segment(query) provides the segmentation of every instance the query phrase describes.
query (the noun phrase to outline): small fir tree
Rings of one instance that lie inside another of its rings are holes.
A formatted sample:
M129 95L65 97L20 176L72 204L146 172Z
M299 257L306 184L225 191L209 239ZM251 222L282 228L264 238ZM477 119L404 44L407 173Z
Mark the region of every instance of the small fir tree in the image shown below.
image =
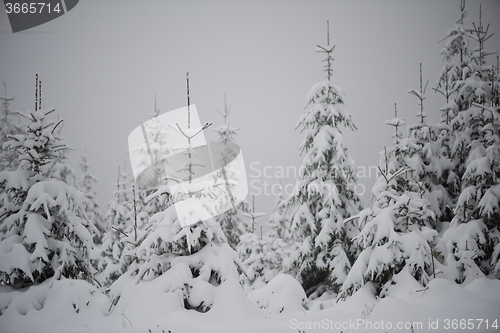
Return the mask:
M102 235L107 231L107 225L103 215L99 207L97 200L97 193L94 188L95 184L97 183L97 179L90 173L90 167L88 163L86 151L81 157L79 164L80 169L82 173L78 180L78 188L85 196L88 200L87 204L85 205L85 209L89 218L94 224L97 228L101 236L94 240L100 244Z
M4 90L5 92L4 97L0 97L1 102L0 131L0 171L7 170L16 170L19 162L17 152L13 150L9 150L3 149L4 144L8 142L11 135L21 134L21 127L15 124L15 116L18 114L10 110L10 104L15 98L7 95L7 89L4 81Z

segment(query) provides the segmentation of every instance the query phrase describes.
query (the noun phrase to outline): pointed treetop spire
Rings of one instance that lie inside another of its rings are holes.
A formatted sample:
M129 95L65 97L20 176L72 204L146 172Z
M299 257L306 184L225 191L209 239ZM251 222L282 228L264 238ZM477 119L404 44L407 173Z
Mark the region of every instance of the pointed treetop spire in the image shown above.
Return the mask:
M329 20L327 20L327 46L329 46Z
M473 36L471 37L479 43L479 45L476 56L476 63L480 66L484 65L486 62L483 57L496 53L497 52L485 51L484 48L484 43L495 34L493 33L490 34L488 33L490 25L489 23L485 28L482 24L482 7L480 3L479 16L479 27L473 22L474 29L472 30ZM479 70L482 71L482 69Z
M394 103L395 114L395 118L391 120L387 120L385 123L387 125L394 126L395 128L395 134L394 136L395 140L395 144L397 145L399 144L399 140L403 137L402 136L399 130L399 127L404 125L405 124L404 119L398 118L397 111L397 105L398 104Z
M395 113L395 119L398 119L398 121L394 123L395 131L395 136L396 144L400 143L399 142L400 136L399 131L399 127L400 125L404 125L404 121L399 121L399 120L397 113L397 105L398 104L394 103Z
M37 111L38 109L38 89L39 83L38 74L36 74L36 78L35 91L35 106L34 111Z
M41 79L40 81L37 73L36 75L36 79L35 96L35 107L34 111L41 109L42 88L41 83Z
M188 115L188 130L190 127L190 100L189 83L189 72L186 73L187 91L187 97Z
M425 100L425 92L427 87L428 81L427 79L425 86L423 86L422 71L422 63L420 63L420 87L418 91L414 89L409 90L408 93L415 95L420 101L419 103L420 109L420 113L416 115L418 116L416 117L420 117L420 122L423 123L426 117L424 110L423 103L424 98Z
M317 52L326 53L327 55L326 59L322 61L327 63L324 66L324 70L327 74L327 78L329 82L333 71L332 68L331 62L334 60L331 54L333 51L335 47L335 45L334 45L330 47L329 44L329 21L327 21L327 46L325 47L318 45L317 44L318 48Z
M224 118L224 124L228 123L227 122L227 118L230 112L230 104L228 107L226 100L226 92L224 92L224 112L222 112L217 109L216 109L219 114Z
M465 0L461 0L460 8L461 10L461 16L459 20L458 19L458 23L462 25L463 23L463 21L467 14L467 11L465 9Z
M262 212L255 212L255 195L252 195L252 211L249 213L243 213L242 216L246 217L252 220L252 224L251 233L254 233L255 229L255 220L260 217L262 217L266 215L266 213Z
M159 114L160 110L156 108L158 107L157 106L156 95L154 95L154 113L156 118Z

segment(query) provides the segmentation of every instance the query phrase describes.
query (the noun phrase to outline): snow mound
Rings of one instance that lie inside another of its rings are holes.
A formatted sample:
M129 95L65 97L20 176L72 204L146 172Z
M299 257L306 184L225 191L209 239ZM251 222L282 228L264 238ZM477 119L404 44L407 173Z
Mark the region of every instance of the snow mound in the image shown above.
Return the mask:
M57 332L81 330L88 330L88 325L92 326L92 318L103 318L109 302L108 297L104 295L94 286L85 281L62 278L60 280L50 279L21 291L4 286L1 290L0 305L2 309L0 319L1 332L45 332L52 331Z
M424 287L418 282L415 279L411 274L407 265L399 273L394 276L393 280L394 284L389 283L384 287L385 291L384 294L387 296L397 298L404 300L411 295L419 292L424 291Z
M265 286L259 289L254 290L248 294L248 298L262 309L266 310L270 313L291 313L302 312L307 298L305 292L300 284L296 279L289 275L280 273L276 276Z
M495 299L500 300L500 280L493 280L486 278L477 278L463 289L470 291L474 293L479 297L483 297L487 299Z

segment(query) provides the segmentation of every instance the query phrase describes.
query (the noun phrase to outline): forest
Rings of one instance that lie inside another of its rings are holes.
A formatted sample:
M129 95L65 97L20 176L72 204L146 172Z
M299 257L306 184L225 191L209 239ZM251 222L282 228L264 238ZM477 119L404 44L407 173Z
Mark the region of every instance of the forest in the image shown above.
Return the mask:
M385 121L393 140L390 146L381 147L376 179L369 204L365 204L355 190L359 180L343 134L356 129L342 89L334 83L334 51L343 45L319 45L315 51L323 56L324 80L313 85L305 96L305 108L294 129L303 136L298 152L303 163L293 171L297 182L287 192L282 187L270 213L257 212L251 195L238 199L236 188L247 180L239 172L242 159L238 145L239 128L231 125L231 109L225 100L218 124L201 124L189 99L189 78L187 82L187 118L165 129L159 119L166 114L156 110L138 131L148 131L147 148L136 153L155 162L145 166L130 157L140 171L118 169L112 197L106 208L100 207L95 188L97 182L83 153L77 166L69 164L70 144L63 141L62 122L42 98L42 76L35 75L34 110L13 111L14 97L7 95L8 83L4 83L0 124L0 331L4 332L105 332L127 330L134 332L220 332L224 331L253 332L367 331L421 332L439 329L497 330L500 299L500 71L498 52L488 50L488 41L493 34L485 21L467 23L464 0L455 25L446 31L441 41L443 66L434 85L423 79L420 63L420 86L408 91L420 106L414 123L402 118L395 103L393 118ZM200 168L211 161L201 157L200 145L193 142L209 130L219 137L213 155L221 169L196 184ZM440 110L425 109L425 99L431 90L443 98ZM180 148L169 142L173 130L187 140ZM174 171L165 166L176 156L184 161ZM439 114L439 122L428 121L429 112ZM437 312L433 305L449 308L449 312Z

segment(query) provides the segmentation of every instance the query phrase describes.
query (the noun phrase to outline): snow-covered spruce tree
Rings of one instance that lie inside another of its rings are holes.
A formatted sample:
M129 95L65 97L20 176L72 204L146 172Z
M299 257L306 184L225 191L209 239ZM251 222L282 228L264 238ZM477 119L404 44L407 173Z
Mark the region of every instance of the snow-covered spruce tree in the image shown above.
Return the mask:
M241 240L237 249L238 256L242 262L245 272L241 274L240 281L247 292L252 290L261 288L277 275L283 270L283 261L287 259L286 245L280 237L271 229L264 235L260 237L254 233L247 233L241 236Z
M402 144L399 129L405 122L397 116L385 123L396 128L395 141L394 146L389 149L384 149L379 167L380 174L372 190L373 207L365 209L351 220L359 220L361 231L356 238L356 243L362 250L344 282L339 298L345 298L353 293L370 280L374 285L376 294L384 297L388 289L394 282L394 277L405 268L419 282L423 285L438 274L438 270L442 265L437 259L443 251L444 245L439 239L437 231L431 228L434 216L428 202L423 195L423 186L414 180L414 171L405 163L405 148Z
M465 4L465 0L461 0L461 12L460 17L456 22L455 26L447 31L445 35L440 41L445 41L445 44L440 53L446 63L439 76L434 91L441 94L445 99L445 105L440 109L441 115L440 122L436 125L435 146L435 154L434 158L439 168L440 176L438 179L446 192L442 192L444 197L441 201L441 213L436 216L442 222L451 220L453 216L453 209L460 190L460 179L456 172L458 166L454 159L453 149L456 137L454 128L451 121L457 115L460 105L456 103L457 95L461 85L462 75L470 60L471 51L469 47L471 41L470 34L470 29L464 28L464 18L466 17ZM445 201L449 201L447 205Z
M86 151L81 157L79 164L80 169L82 173L78 180L78 188L85 196L88 200L85 205L85 209L87 213L88 218L92 221L98 230L100 235L95 241L99 243L101 242L101 238L107 230L107 225L105 221L104 217L99 207L97 200L97 193L94 188L95 184L97 183L97 179L90 173L90 168L87 160L87 156Z
M108 204L108 208L105 217L107 227L105 232L102 237L102 242L93 256L92 260L95 266L98 271L97 278L104 287L108 287L125 272L132 259L124 255L129 251L132 245L124 240L133 227L134 223L133 219L134 207L133 193L128 178L131 175L121 171L118 167L118 175L117 184L111 184L117 187L112 193L112 197Z
M217 216L216 220L220 225L227 239L229 245L234 249L236 249L242 235L250 232L250 227L246 220L242 220L239 215L242 212L248 212L249 206L244 200L235 207ZM227 105L225 95L224 96L224 112L217 110L224 119L224 124L213 129L217 134L222 145L216 152L217 156L224 165L228 165L236 156L236 151L227 145L231 143L235 143L235 137L239 128L233 127L226 122L230 112L230 106ZM232 176L227 168L223 168L219 172L220 174L216 176L223 179L231 179Z
M155 193L161 197L171 197L175 204L152 216L147 226L142 229L137 228L129 237L129 241L135 244L135 263L110 287L110 294L113 301L112 306L121 313L127 309L134 315L133 309L160 303L151 300L161 300L161 310L155 306L154 311L168 312L186 309L205 312L217 305L216 300L229 293L241 302L246 298L239 286L237 269L234 263L239 263L236 253L230 247L219 224L210 216L215 216L210 199L220 195L222 184L195 183L193 174L198 174L196 154L198 148L191 147L191 139L207 128L210 124L197 128L190 126L189 93L188 88L188 122L186 127L175 124L171 125L186 138L187 143L183 152L185 159L178 170L182 186L172 194L169 185L162 185ZM236 294L239 289L240 299Z
M441 225L438 220L449 221L453 204L453 199L448 192L447 187L456 185L457 180L454 174L450 175L451 163L449 151L446 150L448 142L444 136L449 136L446 123L441 126L430 123L426 119L427 117L424 111L424 102L427 83L423 87L422 72L422 64L420 64L420 88L409 90L410 93L416 96L419 100L420 111L417 114L418 122L408 126L408 138L401 141L404 152L405 163L412 169L418 184L423 184L422 192L424 196L429 202L434 213L437 219L436 224L432 226L437 230L441 230Z
M136 202L137 217L140 225L147 223L150 217L159 212L165 209L157 196L153 195L158 189L157 182L162 179L162 175L165 165L169 161L163 158L171 154L171 148L168 143L169 139L167 130L164 129L165 125L158 118L160 110L157 107L155 95L154 104L154 111L148 114L151 118L150 120L141 125L143 128L144 133L146 133L149 145L147 150L140 150L139 153L149 157L142 162L147 163L152 160L154 165L141 174L141 180L136 183L141 185L136 188L138 196ZM146 166L143 164L141 167Z
M440 53L446 62L445 66L440 73L435 91L441 93L446 99L446 103L442 109L443 113L443 117L441 122L450 125L450 121L456 116L461 103L457 100L456 96L461 87L463 78L469 71L469 64L472 53L470 46L472 40L471 29L464 26L464 20L467 14L465 7L465 0L462 0L460 7L461 12L459 18L456 22L455 26L446 31L445 35L439 42L446 41Z
M493 35L488 33L488 27L483 27L480 16L479 25L474 27L472 34L478 45L474 50L467 77L463 81L457 97L460 105L459 111L452 121L453 125L457 132L457 140L454 145L456 160L462 164L459 170L461 177L461 192L456 204L455 214L449 228L442 237L447 241L449 250L454 253L458 261L460 275L457 282L468 283L478 276L488 275L499 271L500 218L498 203L500 199L499 170L500 150L499 144L500 138L498 112L500 88L498 81L498 69L486 63L486 56L493 53L484 49L484 42Z
M360 205L356 191L356 181L351 159L344 144L344 138L341 131L341 127L356 129L344 104L344 95L341 89L331 82L332 70L331 66L334 47L327 44L326 48L319 46L318 52L326 53L325 66L327 80L314 85L306 97L306 112L300 119L296 127L306 134L299 150L304 156L299 179L289 200L289 206L294 207L291 213L291 225L290 230L294 243L287 269L293 275L300 281L308 296L314 293L321 295L325 290L332 289L338 291L357 255L357 249L352 240L359 231L354 223L344 223L345 219L358 213Z
M61 279L62 277L92 281L92 271L89 264L88 253L93 244L92 236L98 231L87 218L84 206L85 196L73 187L58 180L46 179L47 168L58 150L64 147L64 143L54 135L58 125L46 118L54 109L42 110L37 97L34 112L19 113L29 120L26 134L13 135L5 145L7 149L13 149L19 153L20 164L16 171L3 171L0 175L1 190L11 192L13 200L0 210L2 229L6 230L5 238L0 244L0 267L1 283L17 289L40 283L50 278ZM39 87L37 78L37 96Z
M487 72L491 72L491 67L485 66L485 53L483 47L485 37L483 32L479 32L481 41L479 46L472 51L470 46L474 40L474 35L478 36L476 32L477 28L463 28L463 19L466 15L464 2L461 8L462 12L460 22L462 29L465 33L460 34L460 38L454 37L462 43L455 42L457 45L454 51L445 52L449 47L445 47L443 51L446 59L453 70L450 79L450 83L454 85L449 108L454 111L449 114L449 123L454 136L452 144L452 160L455 173L460 180L463 176L466 169L466 163L470 149L470 142L475 131L477 134L477 125L473 124L478 120L470 109L473 102L481 103L485 96L483 92L491 93L492 89L487 87L490 83L489 80L484 80L483 69ZM459 65L452 62L453 58L459 56ZM462 189L459 183L456 195L457 198ZM458 72L460 75L454 74Z
M9 137L11 135L21 134L21 130L20 126L16 125L14 119L17 113L10 110L10 104L15 98L7 95L7 91L5 81L4 83L4 89L5 93L4 97L0 97L1 102L1 106L0 127L0 171L7 170L16 170L19 162L17 152L10 150L4 150L3 148L4 144L10 140Z
M255 234L256 219L265 216L265 213L255 211L255 199L253 195L252 202L252 209L248 212L242 214L251 222L250 226L251 230L241 236L241 240L236 249L239 257L242 261L245 271L240 274L240 282L247 292L262 287L279 273L283 270L283 261L286 257L285 253L286 245L273 229L269 230L264 236L262 233L262 226L260 226L260 237Z

